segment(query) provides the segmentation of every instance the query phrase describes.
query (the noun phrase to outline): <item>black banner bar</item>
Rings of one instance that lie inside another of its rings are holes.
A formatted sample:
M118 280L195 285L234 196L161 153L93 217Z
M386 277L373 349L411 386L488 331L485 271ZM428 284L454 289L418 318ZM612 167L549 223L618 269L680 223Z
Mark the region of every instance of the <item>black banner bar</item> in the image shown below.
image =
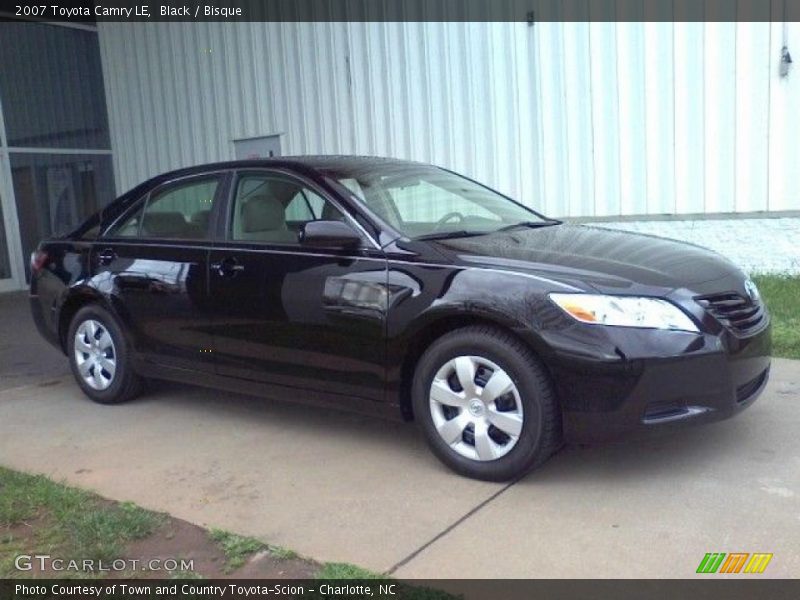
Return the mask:
M449 600L460 598L467 600L629 600L795 600L800 597L800 580L762 579L755 575L725 579L712 575L690 580L415 580L411 581L381 580L238 580L234 579L214 580L195 579L135 580L34 579L26 580L0 580L0 600L137 600L141 599L178 600L270 600L276 598L350 600Z
M430 22L457 21L487 22L494 21L536 23L552 21L609 22L663 21L674 22L704 21L709 22L800 21L800 0L137 0L3 0L0 10L0 19L23 19L78 23L113 22L201 21L230 22L266 21L305 22Z

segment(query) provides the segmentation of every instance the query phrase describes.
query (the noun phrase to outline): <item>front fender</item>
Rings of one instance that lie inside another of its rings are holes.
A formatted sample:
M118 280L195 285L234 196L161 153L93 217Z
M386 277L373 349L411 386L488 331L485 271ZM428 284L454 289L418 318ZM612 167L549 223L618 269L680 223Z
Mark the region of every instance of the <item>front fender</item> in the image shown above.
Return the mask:
M387 334L388 340L400 340L412 338L432 323L446 317L461 316L489 320L509 329L535 331L546 329L549 322L563 319L562 315L547 298L547 293L554 290L552 281L514 272L489 269L446 266L403 265L390 265L388 279L392 292L388 313Z
M409 364L414 363L431 341L455 328L476 323L491 323L513 332L542 357L550 351L541 334L551 322L563 321L563 315L547 298L547 293L555 289L552 281L508 271L478 268L441 265L435 266L403 263L389 265L389 287L391 291L387 320L387 391L392 402L403 387L403 378L412 375Z

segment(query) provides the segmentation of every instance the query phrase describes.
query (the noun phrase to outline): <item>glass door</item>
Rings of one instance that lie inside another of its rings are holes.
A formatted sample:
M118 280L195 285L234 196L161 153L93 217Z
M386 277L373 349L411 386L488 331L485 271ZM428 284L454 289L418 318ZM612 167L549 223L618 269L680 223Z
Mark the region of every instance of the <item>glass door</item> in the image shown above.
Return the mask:
M57 24L20 21L0 22L0 175L0 190L2 213L0 220L0 291L24 288L29 277L29 256L41 240L69 232L90 215L115 197L110 140L97 29L93 27L64 27Z
M2 190L0 190L0 281L11 278L12 277L9 258L7 237L5 233L5 228L2 207Z
M6 204L8 197L7 189L5 185L6 181L4 165L0 164L0 292L8 291L20 288L19 282L16 280L10 251L11 245L8 233L9 228L9 212ZM0 155L0 161L2 161L2 155Z

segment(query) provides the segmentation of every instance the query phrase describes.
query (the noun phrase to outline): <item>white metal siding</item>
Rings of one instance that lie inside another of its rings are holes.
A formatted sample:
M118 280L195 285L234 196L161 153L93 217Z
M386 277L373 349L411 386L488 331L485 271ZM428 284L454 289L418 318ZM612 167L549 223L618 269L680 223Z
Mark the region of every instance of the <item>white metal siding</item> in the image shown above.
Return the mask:
M284 154L348 153L384 155L432 162L463 172L554 216L589 216L800 209L797 148L800 132L800 71L782 79L778 76L782 31L781 23L598 23L390 23L99 23L99 29L119 192L154 174L187 165L234 158L233 139L281 133ZM800 22L788 24L789 47L800 55Z

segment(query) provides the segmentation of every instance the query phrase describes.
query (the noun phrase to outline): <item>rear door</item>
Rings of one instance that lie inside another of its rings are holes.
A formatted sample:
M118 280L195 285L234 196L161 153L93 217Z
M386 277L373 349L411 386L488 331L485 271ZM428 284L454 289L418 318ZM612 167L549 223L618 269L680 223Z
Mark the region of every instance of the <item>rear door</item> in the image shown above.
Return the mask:
M183 178L160 185L143 198L115 223L107 234L95 243L92 259L96 275L94 279L113 300L115 309L125 321L138 354L146 360L156 362L161 366L189 369L211 369L213 337L210 330L210 316L207 309L208 255L211 245L211 222L218 199L222 197L228 175L224 173L212 173Z
M218 373L229 377L315 391L346 402L346 397L378 401L384 400L384 344L387 264L383 254L365 235L361 247L349 250L301 247L297 233L304 222L317 219L340 219L359 230L330 199L310 183L284 171L241 171L231 185L231 198L224 230L225 240L215 245L210 254L210 301L213 307L215 357Z

